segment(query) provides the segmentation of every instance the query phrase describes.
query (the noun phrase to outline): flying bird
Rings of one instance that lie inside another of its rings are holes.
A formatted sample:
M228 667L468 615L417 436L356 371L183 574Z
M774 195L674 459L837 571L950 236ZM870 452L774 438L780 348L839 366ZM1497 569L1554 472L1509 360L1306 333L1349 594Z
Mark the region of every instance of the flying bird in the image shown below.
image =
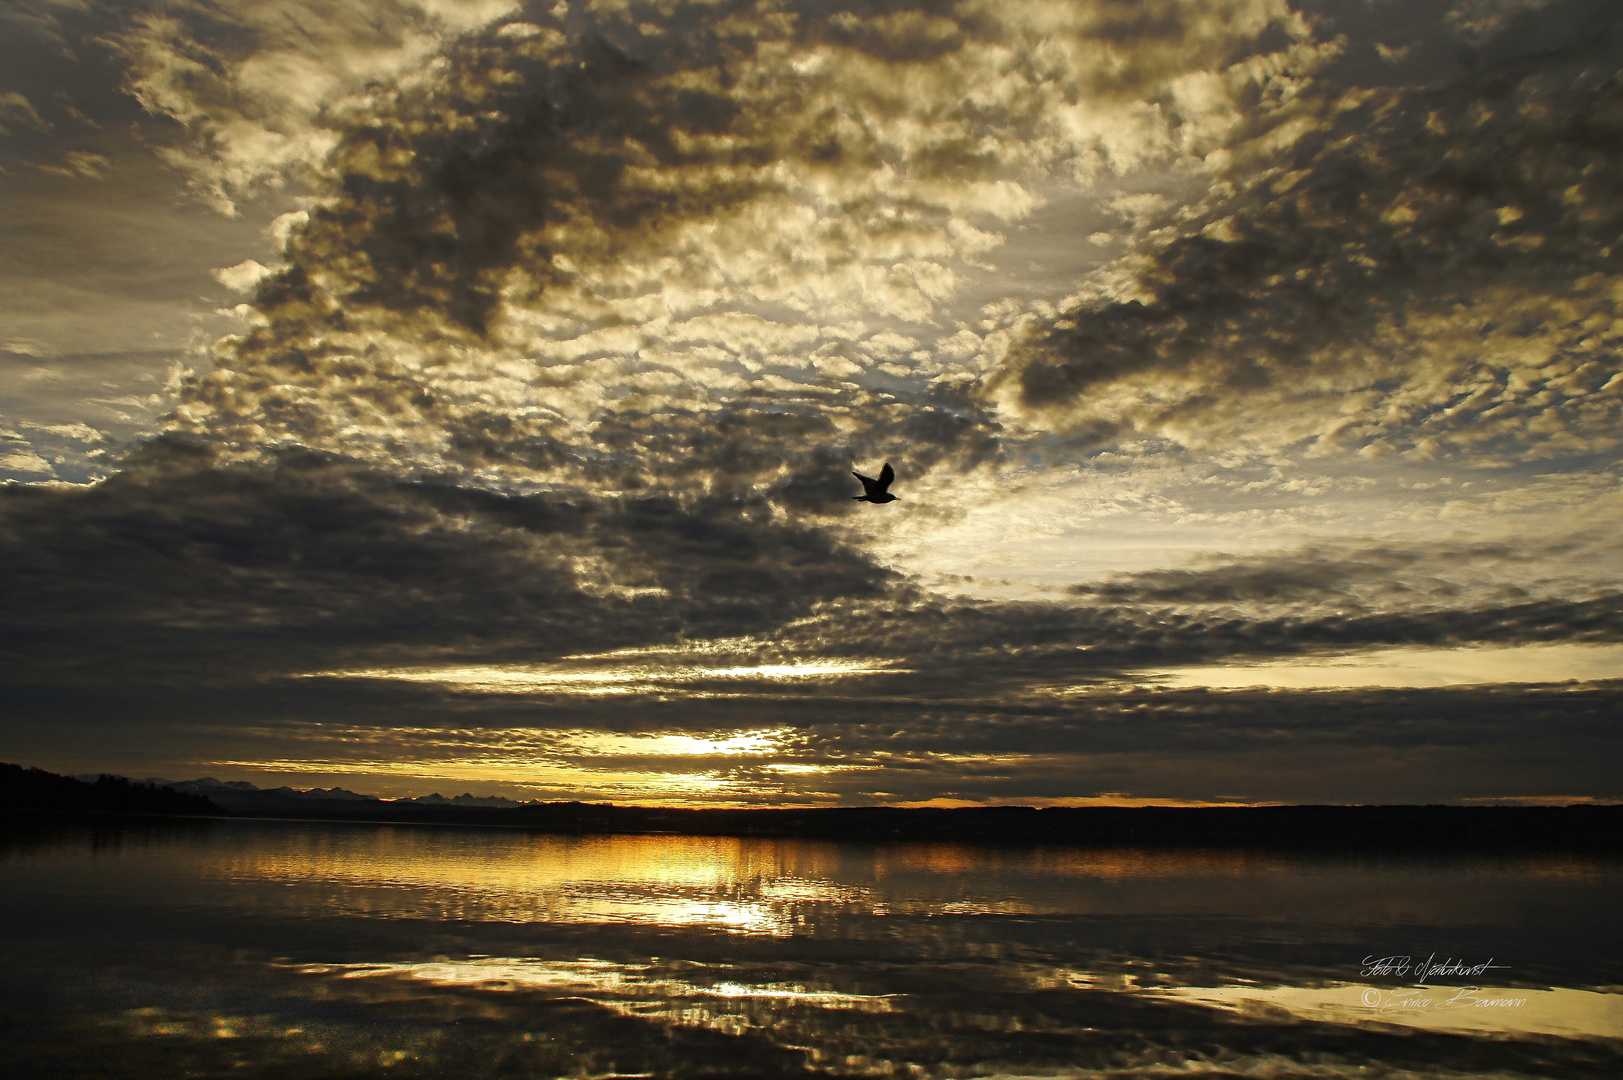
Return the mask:
M899 500L897 496L889 493L888 488L895 478L895 473L888 461L883 467L877 480L859 473L852 473L864 486L864 495L854 497L856 501L866 501L872 503L881 504Z

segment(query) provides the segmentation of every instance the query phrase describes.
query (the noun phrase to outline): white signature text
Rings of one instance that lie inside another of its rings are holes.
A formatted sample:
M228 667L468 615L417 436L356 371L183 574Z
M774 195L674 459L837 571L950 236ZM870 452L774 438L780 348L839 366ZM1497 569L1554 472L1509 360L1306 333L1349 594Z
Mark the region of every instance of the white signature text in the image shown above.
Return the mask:
M1430 979L1437 976L1475 978L1490 970L1508 970L1510 965L1495 965L1491 957L1484 963L1472 964L1449 957L1439 963L1434 953L1419 962L1411 955L1393 955L1382 957L1366 956L1363 961L1362 977L1396 976L1407 979L1413 972L1413 983L1423 985Z

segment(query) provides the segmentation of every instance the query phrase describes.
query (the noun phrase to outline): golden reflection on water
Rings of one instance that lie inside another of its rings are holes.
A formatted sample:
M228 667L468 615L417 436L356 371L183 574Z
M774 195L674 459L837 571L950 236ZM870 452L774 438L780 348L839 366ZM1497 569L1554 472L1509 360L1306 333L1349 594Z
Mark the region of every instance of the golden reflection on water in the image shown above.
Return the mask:
M728 967L694 966L686 978L654 964L622 964L603 960L551 961L523 958L473 957L465 960L337 965L305 965L297 969L303 974L344 979L392 979L449 988L502 992L531 991L582 998L624 1015L685 1026L704 1027L736 1036L751 1029L794 1029L807 1010L868 1014L894 1013L893 995L853 993L797 981L743 981L728 977Z
M510 1021L527 1039L547 1007L558 1025L597 1023L578 1001L650 1023L650 1045L666 1046L668 1029L684 1026L762 1037L762 1045L806 1049L810 1063L852 1075L999 1075L980 1055L992 1034L1089 1049L1098 1032L1130 1031L1164 1013L1183 1031L1205 1019L1223 1071L1273 1075L1271 1025L1339 1025L1328 1052L1343 1053L1353 1028L1375 1043L1399 1030L1623 1040L1623 998L1607 993L1604 971L1561 986L1535 983L1529 912L1604 936L1619 870L1616 860L1572 856L1424 859L1336 859L1236 851L986 847L968 844L868 843L663 835L570 837L501 830L234 821L209 823L120 848L82 844L0 864L30 884L9 891L37 906L28 926L57 898L102 897L108 911L144 910L188 921L202 911L216 930L228 913L278 945L259 945L275 986L323 1003L348 1001ZM1466 926L1527 987L1483 989L1462 1000L1455 988L1432 987L1422 1002L1403 988L1353 983L1361 956L1419 928L1440 932ZM252 1014L210 1015L197 1007L187 992L120 1013L131 1038L295 1038L296 1026L276 1034ZM376 1039L364 1065L429 1049ZM1143 1066L1153 1076L1168 1067L1153 1024ZM925 1068L955 1038L963 1070ZM599 1027L582 1027L581 1045L604 1045ZM341 1037L309 1027L308 1046ZM315 929L318 946L282 945ZM1294 945L1312 945L1318 956L1297 960ZM209 976L249 970L234 960ZM1354 1064L1337 1076L1374 1074Z
M1309 1021L1346 1024L1378 1023L1425 1030L1467 1032L1505 1032L1623 1039L1623 996L1569 988L1536 989L1477 986L1421 986L1379 987L1368 984L1343 983L1320 987L1264 987L1242 986L1172 988L1146 991L1152 995L1207 1005L1248 1016L1263 1018L1281 1013Z
M1347 983L1313 986L1140 987L1131 976L1028 965L1012 973L1013 992L1053 992L1066 986L1202 1005L1259 1020L1295 1019L1339 1025L1377 1025L1445 1032L1533 1034L1608 1039L1623 1039L1623 996L1578 989L1459 986L1385 987ZM400 978L439 986L499 991L539 990L583 997L627 1015L654 1017L733 1032L785 1022L776 1010L794 1006L865 1013L890 1013L906 1007L905 995L852 993L799 982L749 982L727 977L727 966L695 968L684 978L656 965L630 965L601 960L555 961L520 958L474 957L467 960L306 966L300 972L344 978Z
M1246 851L1053 848L1001 849L962 844L845 844L823 841L662 835L569 837L504 830L423 829L409 827L307 828L251 834L217 854L204 871L217 880L243 887L244 901L303 915L361 913L373 917L703 926L751 934L787 935L816 920L864 915L1202 915L1349 925L1501 925L1515 922L1517 893L1501 888L1461 888L1475 876L1504 874L1491 863L1437 866L1305 860ZM1518 860L1516 881L1546 877L1578 881L1602 872L1582 858Z
M940 875L961 874L975 870L1006 870L1100 880L1200 876L1232 877L1271 873L1287 873L1300 868L1301 862L1281 854L1242 849L1071 848L996 849L961 843L896 844L892 858L898 867Z
M337 974L345 978L403 976L445 986L474 986L496 990L541 989L591 993L627 999L653 999L706 998L726 1000L754 999L874 1012L892 1011L891 995L868 995L840 992L787 982L746 983L725 979L703 982L677 978L645 966L634 966L593 959L570 961L478 957L460 961L335 965L307 965L299 970L312 974Z
M413 916L467 917L498 921L626 922L676 926L701 925L759 933L786 933L792 929L794 906L809 904L861 904L882 911L871 891L834 881L833 848L716 837L664 836L561 837L508 833L436 833L403 828L381 830L379 836L356 835L354 843L322 834L317 844L242 851L221 870L230 880L309 886L331 895L345 908Z

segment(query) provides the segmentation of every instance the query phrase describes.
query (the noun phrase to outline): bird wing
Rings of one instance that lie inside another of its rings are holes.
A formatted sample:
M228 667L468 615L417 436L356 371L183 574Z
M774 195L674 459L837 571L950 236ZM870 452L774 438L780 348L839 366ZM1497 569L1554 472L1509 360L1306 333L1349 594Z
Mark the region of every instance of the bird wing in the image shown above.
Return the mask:
M888 461L883 467L878 480L879 490L882 494L888 488L895 478L895 473Z
M866 494L871 494L883 489L878 487L879 482L870 477L864 475L853 471L852 475L859 479L863 485Z

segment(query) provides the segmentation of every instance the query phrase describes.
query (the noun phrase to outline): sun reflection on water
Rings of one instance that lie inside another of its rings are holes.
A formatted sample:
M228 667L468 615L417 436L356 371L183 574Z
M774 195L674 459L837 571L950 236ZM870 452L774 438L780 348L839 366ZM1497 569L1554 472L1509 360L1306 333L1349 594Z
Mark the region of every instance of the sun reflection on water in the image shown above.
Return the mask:
M237 1042L211 1077L274 1052L306 1056L321 1069L250 1075L373 1075L369 1070L464 1060L464 1035L493 1050L486 1066L410 1075L707 1075L697 1064L722 1063L735 1075L796 1075L801 1066L843 1076L1072 1076L1083 1059L1099 1064L1093 1075L1297 1075L1276 1049L1286 1039L1348 1063L1322 1076L1374 1076L1418 1046L1446 1057L1467 1040L1523 1055L1512 1076L1602 1074L1551 1065L1558 1043L1569 1062L1591 1062L1601 1040L1623 1040L1615 961L1587 956L1536 966L1555 938L1526 926L1566 925L1603 955L1613 939L1617 860L1590 856L1368 860L1230 851L1002 847L681 836L550 836L503 830L227 821L131 839L122 849L93 838L0 865L18 886L4 891L19 942L64 907L75 939L104 927L103 937L66 953L59 941L43 953L53 970L130 948L85 1014L141 1052ZM1488 1005L1448 1008L1451 986L1419 1006L1399 996L1403 989L1350 983L1366 950L1396 937L1413 944L1418 926L1428 947L1477 942L1508 966L1514 986L1483 989ZM173 949L192 925L239 927L242 950ZM141 912L164 932L128 941L129 912ZM1127 1048L1100 1057L1102 1040ZM153 993L163 970L173 990ZM528 1071L496 1066L530 1060Z
M544 837L505 835L486 845L459 836L444 844L420 843L422 835L402 828L398 842L244 852L221 868L222 877L241 883L272 882L320 889L343 907L376 915L455 917L517 922L631 923L670 926L705 926L748 933L783 934L793 930L797 905L865 903L882 910L867 891L831 879L835 870L813 851L784 851L739 838L670 836Z
M1002 849L963 844L900 843L864 846L820 841L662 835L570 837L501 830L442 830L393 827L349 832L316 828L282 834L279 844L244 844L221 853L208 867L209 877L268 913L295 910L303 916L360 914L384 919L456 919L508 923L565 923L708 928L730 933L784 937L833 920L888 916L1102 916L1176 913L1275 919L1287 911L1342 926L1465 919L1475 923L1497 923L1512 910L1490 892L1418 885L1433 881L1398 865L1379 873L1357 864L1325 863L1308 872L1288 855L1240 851L1052 848ZM1606 872L1582 859L1552 858L1518 864L1529 880L1549 874L1577 884L1604 878Z
M685 978L655 964L632 965L593 959L551 961L522 958L478 957L453 961L301 966L301 974L330 978L403 980L440 987L510 993L528 991L581 998L625 1016L688 1027L702 1027L736 1036L752 1029L787 1029L803 1039L799 1028L807 1011L866 1014L895 1013L892 995L857 993L787 981L742 981L726 966L694 965Z
M336 974L344 978L405 977L448 986L478 986L498 990L533 988L593 993L611 998L670 1000L686 998L738 999L751 998L875 1012L892 1011L889 996L843 993L784 982L746 983L729 980L698 982L662 975L646 964L640 967L592 959L560 962L520 958L480 958L457 961L304 966L299 969L308 974Z

